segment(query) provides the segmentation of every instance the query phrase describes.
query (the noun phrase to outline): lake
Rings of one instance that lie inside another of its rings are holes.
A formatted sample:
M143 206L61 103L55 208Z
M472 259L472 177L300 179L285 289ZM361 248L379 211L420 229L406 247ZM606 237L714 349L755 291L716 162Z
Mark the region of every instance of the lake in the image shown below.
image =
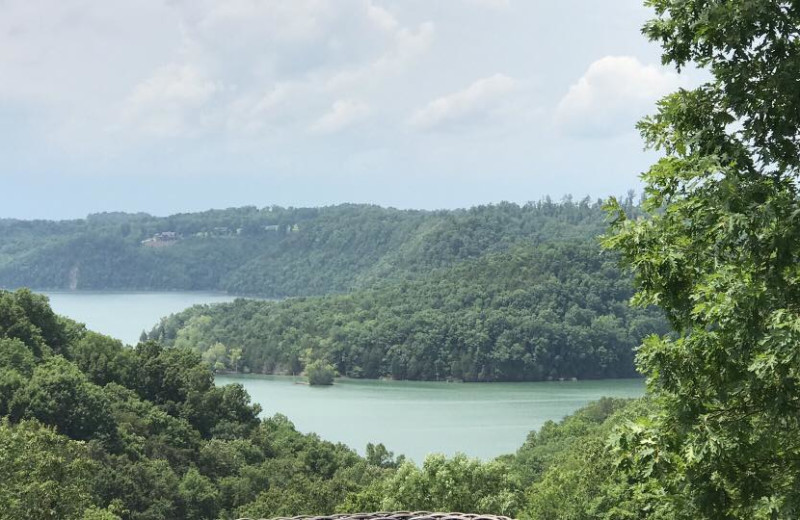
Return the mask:
M642 395L644 387L642 380L622 380L528 383L454 383L342 380L331 387L311 387L295 383L295 378L275 376L217 376L217 384L242 383L255 401L263 407L265 416L281 413L289 417L301 432L317 432L324 439L342 442L363 453L367 442L381 442L397 454L403 454L420 463L428 453L439 452L451 455L458 452L485 459L514 451L522 444L530 430L537 429L547 420L558 420L591 401L603 396L634 397ZM131 346L137 343L142 330L149 330L162 317L194 305L233 301L234 296L208 292L61 292L45 291L55 312L85 323L90 329L118 338Z
M589 402L604 396L637 397L644 393L643 380L627 379L621 380L524 383L456 383L358 380L338 380L332 387L312 387L295 383L295 378L282 376L221 375L216 378L217 384L241 383L256 402L264 408L264 416L281 413L289 417L300 431L318 433L323 439L345 443L363 455L367 442L381 442L397 454L404 454L420 464L427 453L437 452L451 455L457 452L485 459L516 451L524 441L529 431L537 429L548 420L559 420Z
M220 293L206 292L125 292L103 291L38 291L49 297L51 306L56 313L67 316L79 322L86 324L89 329L120 339L126 344L135 345L138 341L143 330L149 331L162 317L179 312L193 305L227 302L234 300L235 296Z

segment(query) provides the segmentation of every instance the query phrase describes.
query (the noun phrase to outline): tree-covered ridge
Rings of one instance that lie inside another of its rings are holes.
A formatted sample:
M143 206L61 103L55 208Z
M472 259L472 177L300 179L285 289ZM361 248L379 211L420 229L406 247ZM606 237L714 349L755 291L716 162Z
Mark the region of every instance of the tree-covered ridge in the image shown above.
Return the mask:
M472 511L538 519L553 518L541 506L557 504L569 512L583 507L585 492L597 492L595 512L607 511L621 487L619 478L608 471L610 453L599 451L612 425L637 412L639 406L629 401L604 399L557 423L549 422L537 433L532 433L518 453L483 462L460 455L450 458L431 454L421 466L392 455L382 444L368 446L363 458L347 447L297 432L285 416L258 419L259 410L239 384L215 388L211 371L191 349L165 348L153 341L143 342L134 349L52 313L45 298L22 290L15 292L0 291L0 503L3 517L51 520L155 520L266 517L387 509ZM557 482L574 477L571 488L554 502L551 498ZM599 465L582 464L581 454L593 445Z
M504 251L520 242L539 243L597 236L606 228L599 202L565 200L558 204L547 200L522 206L506 203L472 208L467 210L435 211L400 210L364 205L344 205L320 208L251 207L158 217L142 214L111 213L92 215L85 219L59 222L0 220L0 287L28 286L43 289L219 290L272 297L315 295L347 291L387 279L407 279L491 252Z
M363 459L347 447L298 433L285 417L258 420L259 409L239 385L214 387L212 373L195 352L179 349L165 349L155 342L142 343L135 349L125 348L119 341L88 331L71 321L53 315L44 298L25 291L1 292L0 297L0 452L0 465L3 469L0 503L3 517L49 519L206 519L239 517L248 512L271 516L297 511L330 513L351 491L358 490L387 471Z
M647 334L665 332L665 322L654 309L631 309L626 303L632 293L630 279L619 272L614 255L602 252L592 239L514 247L510 251L490 254L414 280L382 283L375 287L345 294L293 299L278 302L243 300L221 305L194 307L164 320L150 332L150 337L176 346L194 348L220 370L300 373L308 362L319 360L332 364L341 375L352 377L436 380L501 381L635 377L633 350Z

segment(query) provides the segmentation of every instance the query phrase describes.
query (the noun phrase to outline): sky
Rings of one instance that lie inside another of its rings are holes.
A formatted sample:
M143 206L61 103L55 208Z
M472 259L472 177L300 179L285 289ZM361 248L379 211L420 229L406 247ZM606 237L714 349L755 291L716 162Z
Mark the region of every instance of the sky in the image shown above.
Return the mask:
M452 208L508 201L521 203L546 197L603 197L641 188L638 177L656 157L644 147L633 125L640 117L653 112L655 100L693 80L660 65L659 47L646 41L639 30L652 13L634 0L0 0L0 218L76 218L102 211L144 211L157 215L238 206L314 206L353 202L405 208Z

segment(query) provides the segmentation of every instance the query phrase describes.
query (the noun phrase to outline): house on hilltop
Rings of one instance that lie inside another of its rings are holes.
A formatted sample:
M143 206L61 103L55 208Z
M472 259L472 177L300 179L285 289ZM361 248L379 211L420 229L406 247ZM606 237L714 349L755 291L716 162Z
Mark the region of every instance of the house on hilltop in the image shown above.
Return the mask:
M171 231L167 231L163 232L157 233L150 238L146 239L141 242L142 246L147 247L162 247L174 245L178 241L180 240L180 236L177 232Z

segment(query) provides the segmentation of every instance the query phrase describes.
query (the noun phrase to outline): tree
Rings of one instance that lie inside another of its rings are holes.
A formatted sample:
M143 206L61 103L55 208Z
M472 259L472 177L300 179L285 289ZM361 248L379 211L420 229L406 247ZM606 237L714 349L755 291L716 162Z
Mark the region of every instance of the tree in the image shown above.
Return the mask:
M131 349L124 348L122 342L98 333L87 331L81 338L70 346L66 356L82 370L93 383L102 386L112 382L120 383L129 381L136 369L135 354Z
M800 170L800 102L797 79L800 72L800 10L795 3L766 0L648 0L657 16L644 27L645 35L663 45L663 62L680 68L692 63L711 72L712 80L692 90L681 90L660 100L658 113L638 125L648 145L666 153L645 175L644 219L631 220L621 205L612 199L608 208L616 216L605 245L617 251L636 276L638 303L661 305L676 333L647 339L637 353L639 369L647 375L649 392L656 398L660 410L618 432L615 445L635 490L648 504L649 515L670 518L796 518L800 512L800 358L796 353L800 338L800 204L796 187Z
M243 352L243 348L231 348L228 353L229 365L231 370L238 372L239 370L239 365L242 358Z
M372 443L367 443L366 448L366 459L368 463L381 468L395 468L404 462L405 458L401 454L396 461L393 452L388 450L383 443L374 444Z
M5 518L78 519L86 507L91 505L90 475L96 470L96 464L91 461L86 446L58 434L52 429L33 421L24 421L16 425L12 425L5 418L0 423L0 465L2 472L0 491L0 506Z
M219 493L210 480L201 474L196 469L191 468L184 476L179 485L179 494L185 508L185 514L187 518L209 520L217 517L218 501Z
M204 352L202 354L203 361L207 363L214 373L224 371L228 364L228 349L221 342L216 342Z
M324 386L333 384L335 373L334 367L322 360L316 360L306 365L306 374L308 382L311 386Z
M77 367L60 356L54 356L36 367L27 385L16 393L11 403L11 415L13 419L34 418L44 423L55 426L59 432L76 440L100 440L113 447L117 439L116 423L110 409L110 402L100 387L90 383L86 377Z
M0 367L17 371L25 375L29 376L33 373L35 359L30 349L21 341L17 339L10 339L0 338Z
M507 465L499 461L483 462L458 454L449 459L440 454L431 454L426 459L420 469L411 462L404 462L387 478L376 481L361 493L350 496L343 507L348 510L392 510L465 511L503 515L512 514L517 510L521 496L519 485L511 475Z
M50 347L46 345L42 335L42 331L35 325L27 314L25 309L20 303L16 293L9 292L0 290L0 337L20 340L30 349L36 358L40 358L45 355L51 353Z

